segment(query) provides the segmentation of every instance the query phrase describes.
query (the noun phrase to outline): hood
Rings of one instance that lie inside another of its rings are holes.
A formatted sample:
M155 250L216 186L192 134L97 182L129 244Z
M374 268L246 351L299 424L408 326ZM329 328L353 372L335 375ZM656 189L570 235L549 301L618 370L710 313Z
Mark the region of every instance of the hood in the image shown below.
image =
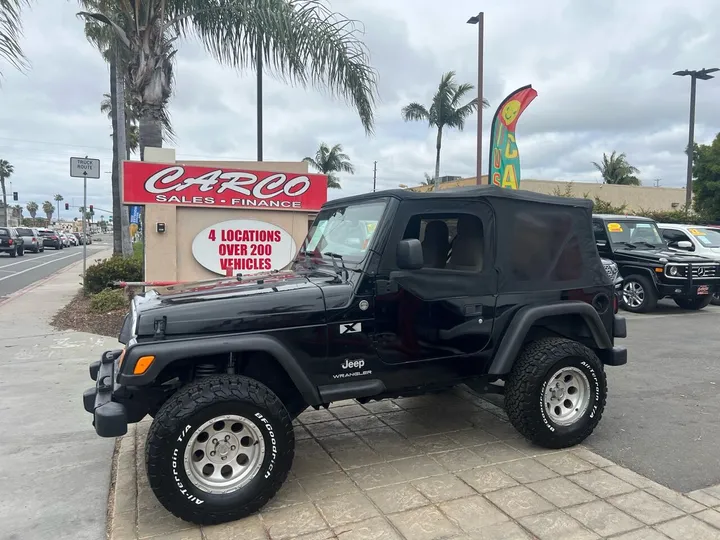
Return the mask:
M133 302L138 315L137 336L151 336L158 332L158 324L164 336L181 335L195 335L211 333L235 333L303 325L322 324L325 319L325 302L322 286L338 283L338 278L325 272L292 272L260 274L241 278L222 279L187 284L168 294L149 293L144 297L139 297Z
M624 262L635 261L653 263L659 263L661 259L667 259L667 262L682 263L694 263L713 262L705 257L694 255L681 253L664 248L654 249L648 249L639 248L635 249L629 248L619 248L615 250L615 255L622 255Z

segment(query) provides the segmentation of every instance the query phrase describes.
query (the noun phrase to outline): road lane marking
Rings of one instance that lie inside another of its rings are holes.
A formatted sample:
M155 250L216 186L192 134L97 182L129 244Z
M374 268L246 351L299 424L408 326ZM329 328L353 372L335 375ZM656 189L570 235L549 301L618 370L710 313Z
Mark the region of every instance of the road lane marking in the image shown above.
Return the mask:
M44 255L31 257L25 260L12 263L5 265L0 266L0 269L9 267L28 262L32 262L32 261L48 257L54 256L56 254L47 254L49 255Z
M0 277L0 281L3 281L36 269L49 264L76 256L82 254L81 252L77 252L67 256L51 260L42 264L31 267L14 273L8 276Z

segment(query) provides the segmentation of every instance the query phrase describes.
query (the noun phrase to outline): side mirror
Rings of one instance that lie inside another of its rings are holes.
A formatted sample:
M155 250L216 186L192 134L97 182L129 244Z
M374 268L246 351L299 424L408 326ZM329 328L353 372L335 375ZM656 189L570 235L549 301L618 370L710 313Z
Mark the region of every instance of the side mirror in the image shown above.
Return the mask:
M423 258L422 245L418 239L406 239L400 241L397 246L396 253L397 265L399 269L408 270L414 270L422 268L424 263Z
M691 251L693 249L693 245L692 242L686 240L684 241L678 241L677 244L677 248L679 249Z

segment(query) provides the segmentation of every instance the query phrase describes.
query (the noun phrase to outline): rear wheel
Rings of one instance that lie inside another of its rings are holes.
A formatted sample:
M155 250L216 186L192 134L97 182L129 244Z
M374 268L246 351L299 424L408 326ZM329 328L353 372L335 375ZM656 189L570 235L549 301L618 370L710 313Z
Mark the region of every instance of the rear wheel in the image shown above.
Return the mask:
M709 295L703 295L705 296L689 297L678 297L672 298L675 302L680 308L688 310L699 310L704 308L708 306L713 300L713 296Z
M652 311L656 308L658 300L658 296L654 286L647 277L640 275L631 275L624 279L622 286L621 304L624 310L636 313L643 313Z
M505 386L505 405L509 420L519 432L533 443L543 447L555 449L573 446L585 440L593 431L600 420L606 403L607 383L602 364L595 353L580 343L562 338L543 338L527 345L516 360Z
M18 253L18 252L17 248L14 248L13 251L9 252L10 257L13 258L17 257Z
M272 391L264 385L247 377L224 375L208 377L193 383L178 391L158 411L148 434L146 449L146 465L149 482L156 496L165 508L181 519L198 524L214 524L240 519L257 511L269 501L281 487L291 469L294 453L294 435L292 421L284 406Z

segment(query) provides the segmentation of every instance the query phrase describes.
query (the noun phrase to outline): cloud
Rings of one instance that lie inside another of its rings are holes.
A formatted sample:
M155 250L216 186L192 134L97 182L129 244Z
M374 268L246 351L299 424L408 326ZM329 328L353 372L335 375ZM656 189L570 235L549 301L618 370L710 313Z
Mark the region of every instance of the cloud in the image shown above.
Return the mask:
M625 152L647 185L659 177L663 186L683 186L685 177L689 89L689 79L671 76L675 70L715 67L720 35L715 23L720 17L720 4L711 0L607 0L601 3L572 0L518 1L488 6L485 15L484 94L491 104L482 117L486 144L492 115L499 102L514 88L530 83L540 92L519 123L518 136L524 178L594 181L600 178L590 162L601 160L603 152ZM477 3L470 0L435 2L428 0L330 0L332 8L362 23L363 37L378 75L379 90L374 137L366 137L356 113L341 100L317 89L287 86L267 73L263 76L264 150L266 160L298 160L314 154L320 142L343 145L356 167L356 175L342 175L343 190L332 190L332 198L372 190L373 163L377 161L378 189L418 183L434 169L436 132L421 122L403 123L399 110L410 101L429 102L443 72L455 69L459 81L474 83L477 79L477 26L465 23L477 10ZM109 88L109 71L97 52L86 42L74 2L41 2L26 14L24 48L34 67L26 75L7 70L0 92L0 156L14 164L13 189L20 192L23 205L30 199L40 203L58 192L79 206L83 183L68 177L69 157L76 155L100 158L104 169L110 171L111 145L109 121L99 111L99 101ZM177 135L176 151L180 158L253 160L256 154L256 79L253 71L238 71L218 65L195 39L179 44L176 89L170 110ZM449 131L443 137L440 174L468 176L475 175L476 120L472 118L463 132ZM710 142L720 125L720 78L698 84L696 141ZM109 174L88 184L89 198L98 208L111 208ZM483 170L487 167L487 144L483 151Z

